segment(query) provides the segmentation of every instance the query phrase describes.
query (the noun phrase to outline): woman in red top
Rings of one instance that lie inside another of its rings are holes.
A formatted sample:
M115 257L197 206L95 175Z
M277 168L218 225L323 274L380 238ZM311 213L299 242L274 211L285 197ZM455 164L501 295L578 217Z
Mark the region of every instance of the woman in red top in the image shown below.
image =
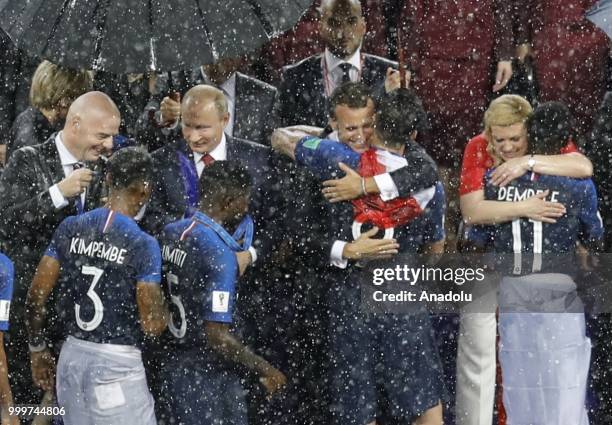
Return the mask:
M526 143L527 134L525 123L532 111L530 104L522 97L515 95L504 95L491 102L484 119L485 131L471 140L465 148L460 183L460 202L463 219L466 224L493 224L512 220L519 217L528 217L535 220L551 222L564 213L564 208L558 204L544 201L541 194L511 205L496 201L485 201L484 196L484 176L487 170L496 165L488 150L489 143L500 143L507 139L518 143ZM580 153L573 142L569 141L567 145L559 155L548 156L540 155L523 155L508 159L497 167L493 174L492 182L503 187L514 179L531 170L541 174L548 174L579 178L591 177L593 168L590 160Z
M526 121L532 112L532 107L524 98L514 95L504 95L492 101L484 117L485 132L470 140L464 152L460 184L460 205L464 221L467 225L482 224L493 224L524 217L551 223L566 212L563 205L545 200L546 192L519 202L507 202L484 200L484 177L488 169L497 166L493 176L493 184L505 185L530 170L543 174L552 174L579 178L592 176L592 164L585 156L578 152L574 143L570 141L560 154L551 156L523 154L527 141ZM487 314L477 309L476 315L464 310L461 315L457 360L457 381L456 416L458 425L472 425L490 422L493 414L496 373L495 358L496 322L494 313ZM500 164L490 153L493 144L505 144L504 162ZM496 296L494 292L482 294L481 304L487 302L496 303Z

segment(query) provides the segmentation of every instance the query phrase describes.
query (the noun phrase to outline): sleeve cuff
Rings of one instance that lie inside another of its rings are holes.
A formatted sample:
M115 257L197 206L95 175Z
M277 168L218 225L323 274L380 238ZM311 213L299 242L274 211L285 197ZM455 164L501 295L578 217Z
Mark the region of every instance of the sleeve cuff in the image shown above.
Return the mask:
M65 207L68 205L68 201L66 199L62 194L57 185L57 183L49 188L49 193L51 197L53 203L56 209L60 209Z
M251 247L248 248L249 253L250 251L251 257L251 264L254 264L257 260L257 252L255 248L251 246Z
M343 269L347 268L348 260L342 257L343 250L347 242L337 240L333 243L330 254L330 264L336 267Z
M379 189L380 193L380 198L384 201L388 201L399 197L399 192L392 178L389 173L383 173L385 174L376 175L373 177Z

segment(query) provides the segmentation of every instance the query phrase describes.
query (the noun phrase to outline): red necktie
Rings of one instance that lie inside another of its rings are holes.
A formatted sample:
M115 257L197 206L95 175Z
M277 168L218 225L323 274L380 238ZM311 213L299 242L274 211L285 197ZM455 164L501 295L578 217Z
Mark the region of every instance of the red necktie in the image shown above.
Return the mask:
M206 165L204 166L208 166L215 162L215 159L208 153L201 157L201 161Z

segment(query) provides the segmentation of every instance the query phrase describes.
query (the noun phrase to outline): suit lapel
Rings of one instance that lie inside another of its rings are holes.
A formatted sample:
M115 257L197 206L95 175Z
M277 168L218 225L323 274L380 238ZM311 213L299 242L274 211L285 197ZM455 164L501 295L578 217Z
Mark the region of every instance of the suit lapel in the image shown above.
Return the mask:
M47 177L51 183L48 185L50 186L64 179L65 177L64 172L55 142L55 133L48 140L41 145L41 150L45 165L47 169Z
M226 134L226 160L231 161L229 160L236 161L234 160L239 160L238 151L238 147L236 141L231 137Z
M56 146L55 141L56 134L54 133L48 140L41 145L41 153L43 158L44 176L44 185L46 189L59 182L65 178L65 176L59 153ZM76 215L76 210L74 200L68 200L69 205L62 210L65 215Z
M248 82L240 73L236 73L235 98L233 125L233 135L240 138L245 138L242 132L243 123L248 123L249 118L247 112L251 110L250 99L250 92Z

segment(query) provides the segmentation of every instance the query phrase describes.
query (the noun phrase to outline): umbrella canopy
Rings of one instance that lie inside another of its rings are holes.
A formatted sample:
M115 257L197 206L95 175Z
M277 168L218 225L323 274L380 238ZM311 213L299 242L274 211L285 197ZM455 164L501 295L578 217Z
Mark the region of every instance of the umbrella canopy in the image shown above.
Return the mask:
M31 54L71 68L102 70L119 73L188 69L224 58L240 56L259 47L273 36L293 26L310 4L309 0L0 0L0 25L19 48Z
M612 38L612 0L600 0L593 8L586 13L586 18L606 33L608 37Z

